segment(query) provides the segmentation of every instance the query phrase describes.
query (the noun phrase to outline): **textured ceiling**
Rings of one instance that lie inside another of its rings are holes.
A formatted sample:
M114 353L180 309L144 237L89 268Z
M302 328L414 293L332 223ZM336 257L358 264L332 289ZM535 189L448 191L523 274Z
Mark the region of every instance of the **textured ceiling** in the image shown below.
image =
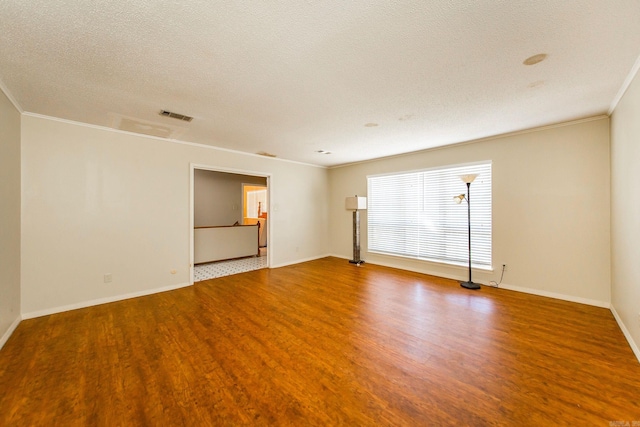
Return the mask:
M154 1L0 0L0 79L6 91L24 111L86 123L146 133L252 153L267 152L285 159L330 166L423 149L607 113L640 54L640 0L528 1L383 0L269 1L168 0ZM195 117L191 124L157 115L163 109ZM545 61L531 66L522 65L525 59L541 52L549 55Z

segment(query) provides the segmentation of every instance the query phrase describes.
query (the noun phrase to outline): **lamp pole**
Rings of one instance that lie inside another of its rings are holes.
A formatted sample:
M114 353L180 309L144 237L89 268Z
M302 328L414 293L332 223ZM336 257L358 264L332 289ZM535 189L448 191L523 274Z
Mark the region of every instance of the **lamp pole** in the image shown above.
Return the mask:
M467 202L468 208L468 281L464 282L461 282L461 286L465 288L470 289L476 290L481 288L480 284L472 282L472 271L471 248L471 234L470 211L470 186L472 181L478 176L474 174L475 175L464 175L460 178L466 183L467 189L467 194L465 198Z
M348 262L359 266L365 262L360 257L360 210L365 210L367 206L366 197L356 196L354 197L347 197L345 201L345 206L347 210L353 210L353 259Z
M359 210L354 210L353 213L353 259L349 261L349 262L358 266L365 262L360 259L360 214Z

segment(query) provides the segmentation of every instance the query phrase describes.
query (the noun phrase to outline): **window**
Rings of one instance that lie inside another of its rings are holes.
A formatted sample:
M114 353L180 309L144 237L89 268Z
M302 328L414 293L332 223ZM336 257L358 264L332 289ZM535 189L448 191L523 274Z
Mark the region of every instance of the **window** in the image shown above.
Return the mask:
M268 208L267 201L267 192L266 188L257 186L246 185L244 186L245 200L245 218L254 218L265 217Z
M491 161L467 165L460 165L426 170L367 177L368 183L368 252L408 257L457 265L468 265L468 229L466 200L457 205L452 198L467 191L466 185L459 177L464 174L478 174L470 189L472 262L473 267L491 269L492 220L491 207Z

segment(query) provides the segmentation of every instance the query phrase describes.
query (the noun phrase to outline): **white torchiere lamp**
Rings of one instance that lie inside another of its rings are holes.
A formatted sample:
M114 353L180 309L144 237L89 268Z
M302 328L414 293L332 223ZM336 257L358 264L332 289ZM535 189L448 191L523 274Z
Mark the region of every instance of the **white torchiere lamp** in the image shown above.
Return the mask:
M480 284L472 282L471 239L470 207L470 184L474 181L478 174L468 174L466 175L461 175L460 179L467 184L467 191L466 195L462 194L454 197L454 201L459 204L464 200L466 200L468 209L468 281L464 282L461 282L461 286L468 289L472 289L476 290L481 288Z
M347 210L353 210L353 259L348 261L357 266L359 266L366 261L360 259L360 210L366 210L367 206L367 201L366 197L358 196L353 197L347 197L345 201L345 206Z

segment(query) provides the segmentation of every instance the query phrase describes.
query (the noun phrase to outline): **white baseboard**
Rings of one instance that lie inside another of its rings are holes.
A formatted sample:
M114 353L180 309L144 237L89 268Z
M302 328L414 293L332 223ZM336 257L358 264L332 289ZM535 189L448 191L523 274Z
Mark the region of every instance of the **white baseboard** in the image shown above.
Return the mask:
M525 293L562 300L572 302L593 306L610 309L611 305L609 302L590 299L552 292L529 288L510 285L502 283L499 287L501 289L516 291Z
M464 281L466 278L466 268L460 269L464 271L461 275L448 274L441 271L431 270L427 268L414 268L407 266L398 266L392 262L376 261L371 261L365 259L363 264L370 264L382 266L402 270L449 279L453 280ZM351 256L347 256L335 254L332 254L328 256L349 260L353 258ZM484 285L484 283L476 282Z
M317 256L301 259L299 259L294 261L283 263L278 264L270 266L270 268L278 268L287 266L301 263L315 260L328 257L333 255L328 254L325 254Z
M51 308L22 314L22 319L29 319L78 309L129 299L178 289L193 285L189 283L181 283L179 284L136 292L91 300L68 305Z
M615 309L613 305L611 305L610 309L619 326L628 342L631 348L640 363L640 350L638 346L633 339L633 338Z
M21 321L22 320L21 316L18 316L10 326L3 336L0 339L0 349L3 349L2 348L7 341L15 330Z
M510 285L502 283L499 287L499 289L503 289L552 298L566 301L573 302L604 308L610 308L610 303L605 301L596 300L579 297L535 289ZM423 269L400 267L392 263L388 263L376 261L365 261L365 265L366 263L415 272L449 279L462 281L466 279L466 276L460 276L451 274L447 274L440 271L435 271ZM349 258L342 255L331 254L330 256L347 259ZM485 286L491 286L486 283L477 282Z
M364 260L365 265L370 264L402 270L443 278L460 281L466 280L466 273L463 273L463 275L448 274L441 271L431 270L427 268L414 268L406 266L399 266L394 264L393 262L375 261ZM350 260L352 257L341 255L333 254L329 256ZM486 284L483 283L475 280L473 281L486 286Z

